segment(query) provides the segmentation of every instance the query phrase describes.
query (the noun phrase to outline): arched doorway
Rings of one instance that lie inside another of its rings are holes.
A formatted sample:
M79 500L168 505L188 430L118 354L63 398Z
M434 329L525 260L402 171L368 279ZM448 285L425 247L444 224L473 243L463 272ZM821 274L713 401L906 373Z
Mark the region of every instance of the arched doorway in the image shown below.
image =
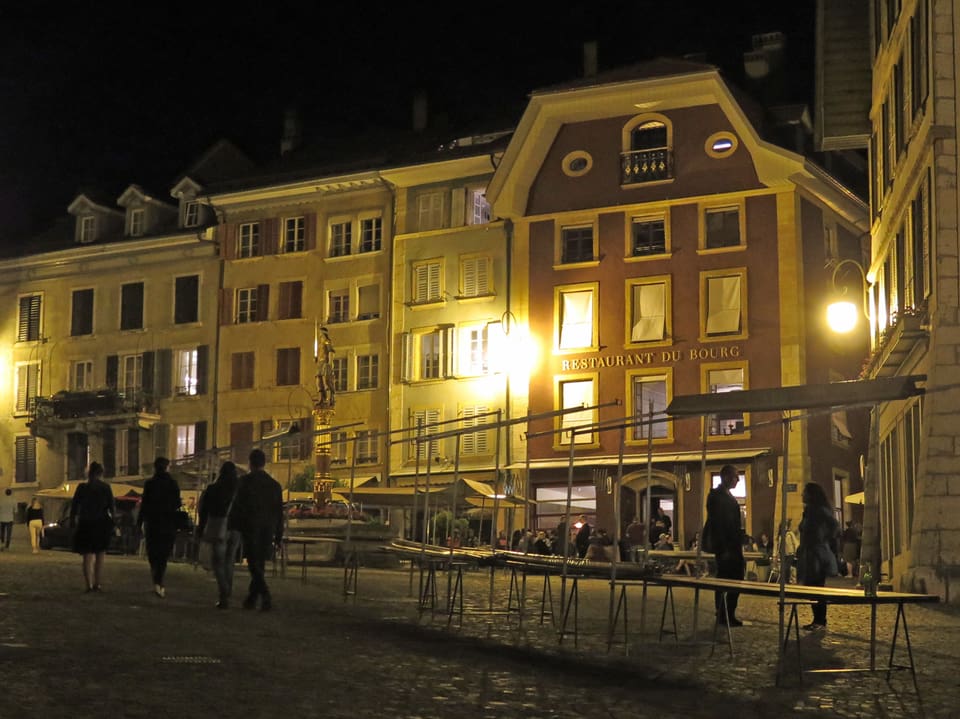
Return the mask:
M684 544L683 509L683 492L679 491L680 481L673 473L654 469L649 479L645 470L625 475L621 485L621 510L622 532L638 516L648 529L648 541L651 524L651 520L658 504L670 520L670 533L676 547Z

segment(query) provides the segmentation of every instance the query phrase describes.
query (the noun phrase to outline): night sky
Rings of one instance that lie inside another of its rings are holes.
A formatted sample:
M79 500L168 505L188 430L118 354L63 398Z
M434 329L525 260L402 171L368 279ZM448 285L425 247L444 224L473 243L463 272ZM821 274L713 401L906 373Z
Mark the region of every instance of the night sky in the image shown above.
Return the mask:
M90 3L88 7L40 2L0 6L0 244L19 241L66 214L66 207L83 188L96 188L114 198L135 182L165 199L175 178L218 138L228 137L258 162L278 154L284 108L296 103L303 119L305 136L344 137L372 127L409 127L413 95L426 91L431 118L453 128L507 128L518 120L530 90L571 79L582 73L582 46L585 40L597 40L600 70L667 55L702 52L734 82L742 80L741 58L755 32L783 31L788 37L791 91L801 100L812 100L814 3L762 0L725 3L692 0L539 4L515 2L420 4L357 2L339 4L312 0L299 3L133 4Z

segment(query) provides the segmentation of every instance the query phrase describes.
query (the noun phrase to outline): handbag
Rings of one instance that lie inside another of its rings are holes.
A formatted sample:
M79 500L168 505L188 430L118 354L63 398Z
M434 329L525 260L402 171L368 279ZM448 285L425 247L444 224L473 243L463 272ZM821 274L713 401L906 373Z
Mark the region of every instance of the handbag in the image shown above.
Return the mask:
M203 533L201 538L203 542L214 543L225 541L227 534L227 524L228 520L227 516L209 516L205 525Z

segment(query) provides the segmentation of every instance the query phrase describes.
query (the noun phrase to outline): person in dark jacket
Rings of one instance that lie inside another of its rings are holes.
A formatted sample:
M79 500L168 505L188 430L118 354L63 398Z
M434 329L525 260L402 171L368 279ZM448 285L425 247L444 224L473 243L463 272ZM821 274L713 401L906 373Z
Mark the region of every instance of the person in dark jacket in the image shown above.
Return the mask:
M165 598L165 588L164 581L167 564L175 542L177 530L177 516L182 503L178 484L168 472L170 461L164 457L157 457L154 462L154 475L145 482L137 525L143 528L146 547L155 593L160 598Z
M585 515L580 515L578 523L579 527L575 539L575 544L578 558L585 558L590 545L592 527L588 522Z
M836 576L838 572L836 556L839 525L823 488L817 483L810 482L805 485L802 496L804 507L799 529L799 545L797 551L797 570L799 583L808 586L824 587L827 576ZM815 631L826 629L827 602L819 601L813 605L813 621L802 628L806 630Z
M223 463L216 481L205 490L199 501L199 514L198 529L200 537L211 544L211 566L218 584L219 597L216 607L220 609L227 609L232 591L234 568L237 552L241 542L241 535L235 526L231 526L230 510L239 484L237 468L233 462L228 461ZM205 529L216 524L225 526L221 536L214 536Z
M265 567L274 547L282 542L284 524L282 490L279 484L264 470L265 456L262 450L254 448L249 457L250 472L241 479L230 515L233 524L240 532L251 578L248 595L242 605L244 609L255 609L259 598L261 612L272 609L272 598L265 580Z
M721 468L719 485L710 491L707 498L707 519L710 530L710 547L714 553L717 569L717 578L743 580L745 571L740 506L732 491L739 482L739 474L733 465L725 465ZM742 626L743 622L736 617L739 593L717 591L715 595L715 604L718 623L735 627Z
M97 462L92 462L89 468L87 482L78 484L71 503L70 512L70 525L76 529L73 538L73 550L82 556L83 573L87 592L102 592L101 581L103 561L114 531L115 502L110 485L102 481L103 467Z

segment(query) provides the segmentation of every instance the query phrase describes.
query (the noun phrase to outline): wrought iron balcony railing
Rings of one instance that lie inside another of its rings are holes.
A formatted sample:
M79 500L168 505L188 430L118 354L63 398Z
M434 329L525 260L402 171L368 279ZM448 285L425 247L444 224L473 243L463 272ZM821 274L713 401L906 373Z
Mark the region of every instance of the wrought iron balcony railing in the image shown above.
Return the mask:
M635 184L672 179L673 174L672 151L668 148L656 148L658 149L639 150L621 153L621 184Z

